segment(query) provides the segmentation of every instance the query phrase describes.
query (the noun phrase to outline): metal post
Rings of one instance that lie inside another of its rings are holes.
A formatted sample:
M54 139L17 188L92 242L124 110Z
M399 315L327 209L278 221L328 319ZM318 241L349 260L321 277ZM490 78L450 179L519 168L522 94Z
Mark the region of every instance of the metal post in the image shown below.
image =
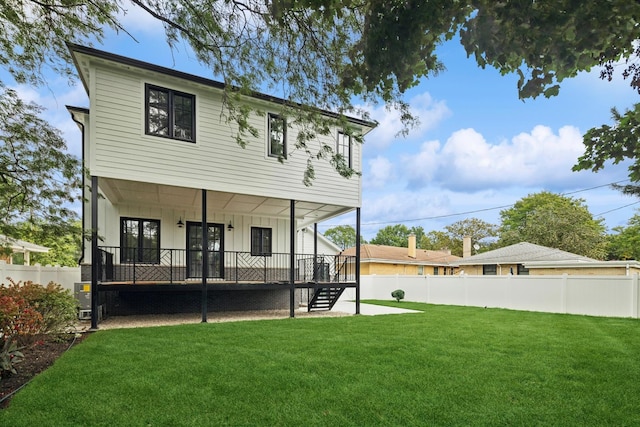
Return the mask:
M356 314L360 314L360 262L361 258L360 254L361 246L361 209L359 206L356 210L356 272L355 270L356 278Z
M207 323L207 310L208 312L207 301L208 296L207 293L208 262L208 237L207 214L207 191L202 188L202 224L201 222L202 230L202 298L201 302L202 318L203 323Z
M314 223L314 254L313 263L314 279L314 283L317 284L318 280L318 274L317 255L318 257L317 248L318 250L317 241L317 233L318 229L317 227L317 223Z
M295 218L295 200L291 199L290 202L290 274L290 317L293 318L295 317L295 282L294 278L295 272L295 243L296 237L295 233L296 229Z
M98 329L98 285L99 265L98 234L98 176L91 176L91 261L92 259L91 268L92 271L91 276L91 329Z

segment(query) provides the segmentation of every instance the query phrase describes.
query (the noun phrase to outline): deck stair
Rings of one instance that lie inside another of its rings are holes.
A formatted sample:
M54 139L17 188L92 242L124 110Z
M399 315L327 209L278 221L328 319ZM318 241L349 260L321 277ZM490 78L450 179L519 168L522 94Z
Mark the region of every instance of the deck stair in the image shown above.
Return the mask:
M312 298L309 302L307 307L309 312L314 311L331 310L344 291L344 288L338 287L321 287L316 289L314 294Z

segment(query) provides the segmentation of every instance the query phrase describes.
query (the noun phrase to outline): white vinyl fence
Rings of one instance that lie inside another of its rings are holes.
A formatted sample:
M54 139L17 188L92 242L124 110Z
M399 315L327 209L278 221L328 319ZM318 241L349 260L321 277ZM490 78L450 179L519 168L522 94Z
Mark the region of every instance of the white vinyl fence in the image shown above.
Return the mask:
M454 276L381 276L377 275L361 276L361 299L373 299L392 300L391 292L397 289L405 290L405 301L422 302L436 304L504 308L518 310L616 317L626 317L639 318L639 285L638 274L630 276L477 276L468 275ZM348 289L343 298L355 299L355 289Z
M8 264L4 261L0 261L0 283L7 285L9 284L9 278L16 282L22 282L31 281L38 284L46 285L50 282L57 283L74 293L74 283L79 282L81 277L80 267L41 266L37 265L33 266L18 265Z

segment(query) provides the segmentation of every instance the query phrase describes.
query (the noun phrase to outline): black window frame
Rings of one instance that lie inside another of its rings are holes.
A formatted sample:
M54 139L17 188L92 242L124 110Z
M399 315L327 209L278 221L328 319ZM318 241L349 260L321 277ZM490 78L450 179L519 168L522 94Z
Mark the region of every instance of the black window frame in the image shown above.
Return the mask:
M345 160L345 162L349 168L352 168L352 159L353 155L352 140L352 136L343 131L338 131L336 151L338 155L339 153ZM345 147L347 152L345 155ZM347 141L345 145L345 140Z
M120 262L124 264L160 264L160 255L161 221L157 219L130 217L120 217ZM125 224L126 221L138 221L138 225L137 244L135 248L125 246L126 239ZM157 232L156 239L156 244L154 248L145 248L144 243L144 223L155 223ZM131 257L127 256L131 249L135 249L135 257ZM152 258L144 254L156 254ZM145 249L149 250L146 253Z
M262 227L251 227L251 256L271 256L272 254L273 237L272 228ZM265 236L268 239L265 243ZM268 248L263 247L266 245Z
M287 159L287 123L285 118L277 114L272 113L268 113L267 124L267 156L277 158ZM281 121L282 131L282 153L280 154L273 152L272 124L274 120Z
M483 275L497 275L497 264L485 264L487 265L483 265Z
M164 138L194 143L196 142L196 116L195 95L163 87L150 84L145 84L145 134ZM167 135L150 131L150 116L149 112L150 104L150 90L167 93L167 118L168 122L167 127ZM187 98L191 100L191 138L180 137L175 135L176 129L176 97Z

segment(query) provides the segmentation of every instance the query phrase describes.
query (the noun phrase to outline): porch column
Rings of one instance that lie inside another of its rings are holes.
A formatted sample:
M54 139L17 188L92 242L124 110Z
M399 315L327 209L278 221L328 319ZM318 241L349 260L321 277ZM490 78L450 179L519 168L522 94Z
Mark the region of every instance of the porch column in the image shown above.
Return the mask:
M207 323L207 310L208 312L207 301L208 296L207 293L208 262L208 238L207 215L207 191L202 188L202 210L201 214L202 222L202 295L201 299L202 323Z
M318 230L317 223L314 223L314 251L313 268L314 274L313 272L313 277L314 283L318 284L317 283L318 279L318 271L317 258L318 254L317 249L317 236Z
M355 268L356 280L356 314L360 314L360 259L361 259L360 255L361 245L360 246L361 238L361 209L359 206L356 210L356 264Z
M98 176L91 176L91 329L94 330L98 329L98 277L100 273L99 253L98 244Z
M289 272L290 280L290 317L293 318L295 317L295 249L296 232L295 217L295 200L291 199L290 202L290 264Z

